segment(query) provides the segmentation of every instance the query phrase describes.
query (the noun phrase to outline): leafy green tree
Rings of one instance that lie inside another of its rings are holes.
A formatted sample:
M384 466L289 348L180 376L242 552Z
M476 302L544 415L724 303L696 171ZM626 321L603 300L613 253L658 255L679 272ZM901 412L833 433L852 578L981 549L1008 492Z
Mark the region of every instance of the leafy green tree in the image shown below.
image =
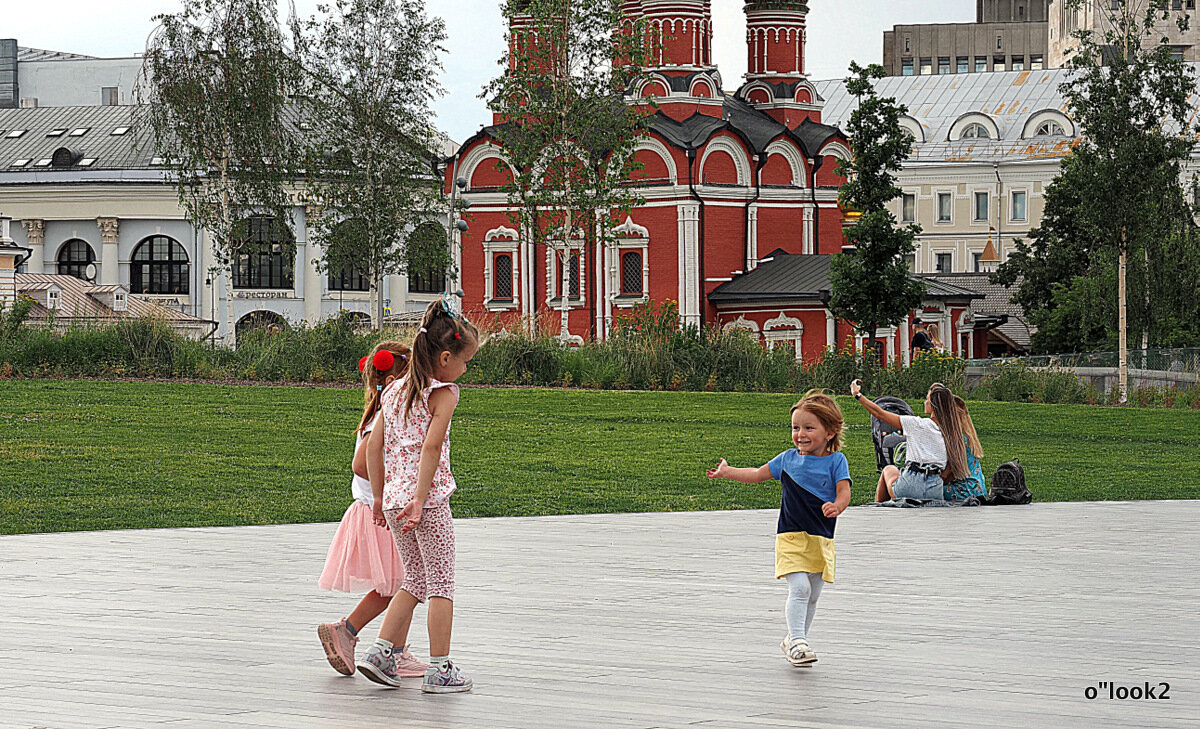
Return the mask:
M864 68L853 62L850 69L852 76L846 80L847 91L859 101L849 119L846 130L854 157L839 166L838 173L846 178L840 193L841 204L849 210L861 213L857 223L847 230L846 237L855 252L836 254L832 262L830 310L839 317L849 321L876 346L876 329L896 325L921 303L925 284L911 276L904 257L915 250L914 239L921 229L916 224L897 228L895 216L885 206L902 193L895 183L895 174L911 152L912 136L900 127L899 119L908 110L890 97L878 97L873 83L885 75L881 67L873 64Z
M337 0L317 7L321 16L293 22L296 51L304 82L305 164L309 194L320 203L320 215L309 222L324 245L318 265L328 273L355 271L370 280L372 321L377 330L383 321L383 283L385 275L411 270L428 271L448 257L444 230L438 247L425 239L411 250L407 244L411 234L440 207L440 182L431 163L443 155L432 121L431 103L442 91L436 79L446 33L443 19L427 16L422 0Z
M278 225L291 227L288 185L294 179L293 148L284 120L290 91L294 89L295 69L286 52L284 35L277 19L277 3L273 0L185 0L179 13L158 15L153 19L160 24L149 41L139 91L139 111L152 133L152 142L178 192L179 201L192 225L208 235L217 266L223 270L226 306L225 342L234 343L232 265L250 244L241 222L246 215L271 215Z
M1181 339L1177 326L1187 318L1171 308L1186 303L1173 287L1196 281L1194 248L1197 240L1194 212L1184 192L1182 164L1189 156L1196 134L1189 97L1195 90L1196 79L1163 40L1156 26L1175 21L1186 30L1189 14L1171 10L1166 0L1115 0L1111 3L1065 0L1069 12L1085 9L1099 17L1099 32L1086 27L1074 34L1078 45L1070 62L1075 71L1059 89L1068 98L1068 111L1082 129L1082 138L1047 191L1045 219L1032 234L1033 244L1019 244L1015 253L998 269L995 280L1011 285L1021 280L1016 296L1039 329L1033 344L1039 351L1074 351L1110 345L1112 326L1116 325L1121 403L1127 399L1128 331L1142 334L1143 347Z
M644 76L651 45L645 26L639 22L632 32L620 32L620 0L509 0L502 10L513 38L501 63L505 70L483 91L493 109L506 121L497 130L514 179L505 187L512 210L509 217L525 242L552 248L561 264L561 339L568 341L568 300L571 259L585 266L596 243L609 240L613 226L642 200L635 189L627 184L630 174L640 167L633 159L638 140L645 135L643 120L651 106L626 104L626 95Z

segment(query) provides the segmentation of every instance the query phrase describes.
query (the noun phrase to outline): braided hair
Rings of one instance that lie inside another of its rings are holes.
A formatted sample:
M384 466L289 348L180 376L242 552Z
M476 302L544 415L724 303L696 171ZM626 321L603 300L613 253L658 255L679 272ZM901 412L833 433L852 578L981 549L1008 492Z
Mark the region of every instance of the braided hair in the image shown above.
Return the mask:
M433 379L441 353L447 351L454 355L479 346L479 334L476 327L459 314L447 297L430 303L423 316L418 330L414 336L411 349L407 388L405 399L404 418L408 419L413 404Z

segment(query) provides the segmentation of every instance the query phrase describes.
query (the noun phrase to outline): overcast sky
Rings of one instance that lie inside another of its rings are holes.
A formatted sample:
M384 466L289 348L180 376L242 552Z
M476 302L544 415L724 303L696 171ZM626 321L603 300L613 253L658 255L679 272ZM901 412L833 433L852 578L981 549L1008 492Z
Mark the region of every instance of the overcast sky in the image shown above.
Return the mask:
M151 19L155 14L177 11L179 0L121 0L115 3L92 0L0 0L0 37L17 39L20 45L100 56L128 56L141 51L153 26ZM843 77L850 61L881 62L883 31L898 23L973 22L975 3L970 0L809 0L807 62L813 80ZM496 63L504 49L498 0L426 0L429 12L446 18L449 38L442 79L447 95L436 104L439 127L459 142L492 120L478 94L485 83L498 72ZM745 25L742 0L713 0L714 30L713 53L727 90L735 90L746 70ZM318 0L294 0L300 15L314 14Z

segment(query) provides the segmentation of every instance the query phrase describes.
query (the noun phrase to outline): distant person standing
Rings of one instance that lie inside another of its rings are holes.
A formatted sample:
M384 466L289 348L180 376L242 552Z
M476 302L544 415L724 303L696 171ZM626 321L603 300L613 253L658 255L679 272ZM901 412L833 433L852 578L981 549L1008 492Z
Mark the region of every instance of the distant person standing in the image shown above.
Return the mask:
M928 325L919 318L915 318L913 323L915 331L911 341L911 347L914 352L922 350L929 350L933 348L934 344L927 331Z

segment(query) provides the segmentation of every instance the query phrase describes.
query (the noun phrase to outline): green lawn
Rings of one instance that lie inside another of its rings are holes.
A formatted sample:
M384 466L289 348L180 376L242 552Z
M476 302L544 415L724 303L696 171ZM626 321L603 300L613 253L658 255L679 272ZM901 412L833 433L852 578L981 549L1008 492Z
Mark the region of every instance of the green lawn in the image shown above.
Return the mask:
M83 381L0 380L0 533L180 526L262 524L337 520L349 502L349 464L362 395L359 390ZM795 396L722 393L663 393L465 388L452 431L454 471L461 487L453 502L458 517L599 512L771 508L779 502L774 483L751 486L706 479L703 471L723 456L735 465L759 465L789 446L788 413ZM1000 462L1019 455L1036 500L1200 499L1197 463L1200 411L1135 409L973 402L988 475ZM854 504L872 499L876 477L867 415L848 398L841 399L848 416L847 452L855 481Z

